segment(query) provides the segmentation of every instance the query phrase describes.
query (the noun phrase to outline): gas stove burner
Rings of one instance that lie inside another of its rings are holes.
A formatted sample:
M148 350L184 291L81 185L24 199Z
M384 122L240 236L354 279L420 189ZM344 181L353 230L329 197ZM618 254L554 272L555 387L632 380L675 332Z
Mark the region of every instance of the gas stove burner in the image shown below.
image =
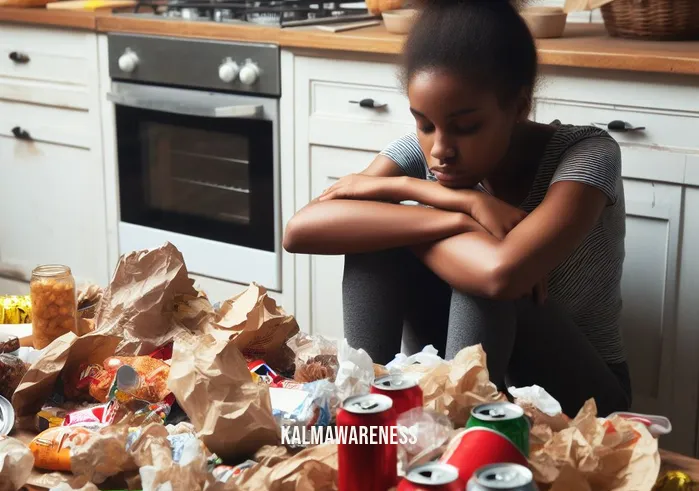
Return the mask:
M144 7L150 7L155 15L189 21L203 21L226 22L242 21L260 25L287 27L362 20L376 18L364 8L353 8L340 3L317 0L254 0L228 1L187 0L140 0L135 10L136 14L144 15Z

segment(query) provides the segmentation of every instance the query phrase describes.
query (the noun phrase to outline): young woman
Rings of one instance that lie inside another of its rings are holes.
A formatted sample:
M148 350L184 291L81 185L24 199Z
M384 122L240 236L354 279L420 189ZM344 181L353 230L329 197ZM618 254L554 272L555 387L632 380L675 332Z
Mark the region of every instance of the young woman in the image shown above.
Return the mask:
M609 135L597 128L535 123L528 119L537 70L535 42L513 5L505 0L428 0L404 47L404 80L417 131L389 145L361 174L344 177L296 215L286 229L284 247L292 253L345 254L343 291L345 335L352 346L364 348L376 362L388 362L403 344L411 353L431 343L450 358L466 345L483 344L492 380L502 387L506 382L518 386L539 384L559 400L567 414L574 414L588 398L595 397L601 414L628 409L631 398L629 375L619 330L621 273L624 256L625 216L619 147ZM408 206L404 201L416 201L422 206Z

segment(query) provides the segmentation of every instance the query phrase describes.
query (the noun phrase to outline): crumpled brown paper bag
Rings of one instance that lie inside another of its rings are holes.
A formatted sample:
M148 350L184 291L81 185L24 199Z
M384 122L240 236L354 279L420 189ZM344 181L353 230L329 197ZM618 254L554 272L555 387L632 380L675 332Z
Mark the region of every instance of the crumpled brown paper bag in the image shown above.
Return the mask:
M567 428L555 433L541 424L532 428L532 447L529 461L536 480L541 485L553 484L552 490L562 490L637 491L649 490L653 487L660 468L660 459L657 442L643 424L623 419L617 416L608 419L596 418L596 404L590 399Z
M34 458L32 453L28 447L20 441L10 437L0 436L0 491L15 491L25 484L30 474L34 464Z
M593 10L600 7L604 5L612 2L614 0L566 0L564 7L564 12L582 11L586 11Z
M121 339L115 336L93 333L79 338L72 333L67 333L54 341L46 348L42 357L30 367L14 394L12 400L18 420L18 427L23 428L33 427L33 417L40 409L53 390L60 373L64 369L70 370L77 369L84 363L102 363L105 359L113 354Z
M89 482L81 483L70 483L64 482L50 489L49 491L100 491L94 484Z
M299 327L294 317L287 314L268 294L266 289L252 282L244 292L222 303L214 322L214 330L210 333L218 339L229 338L245 356L263 360L277 370L284 371L291 369L294 359L294 353L286 344L287 340L299 332Z
M183 410L187 413L198 434L208 449L225 459L235 460L251 455L262 446L268 444L279 444L280 430L273 417L268 387L253 382L244 358L234 343L216 339L210 335L204 335L191 344L175 342L168 384Z
M308 448L293 456L264 447L255 457L260 463L244 472L234 483L242 491L297 491L316 490L329 491L337 489L337 444L325 444Z
M115 476L125 471L138 469L130 453L125 451L129 427L127 423L117 425L111 425L94 432L83 445L73 448L71 452L71 465L72 473L76 476L85 478L94 483L100 484L108 477Z
M486 362L486 355L480 344L462 349L453 359L428 368L418 365L405 366L404 373L422 373L419 382L423 392L424 408L447 415L455 427L464 426L470 416L471 409L478 404L506 400L505 395L499 392L494 384L490 382Z
M121 257L110 284L105 290L95 316L96 333L119 335L123 338L115 354L129 356L147 354L175 338L186 326L180 324L175 314L179 303L189 299L197 299L197 292L193 287L193 280L189 278L182 254L172 243L167 243L161 247L149 250L136 251Z

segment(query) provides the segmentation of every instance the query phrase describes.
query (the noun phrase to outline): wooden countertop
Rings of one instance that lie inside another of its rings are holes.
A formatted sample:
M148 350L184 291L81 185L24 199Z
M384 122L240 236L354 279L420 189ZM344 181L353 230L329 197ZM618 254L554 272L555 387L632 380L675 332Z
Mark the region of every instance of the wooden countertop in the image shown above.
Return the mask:
M86 30L96 30L97 26L96 17L102 14L96 14L92 12L72 11L64 10L48 10L44 8L10 8L0 7L0 22L6 22L52 26Z
M244 41L276 44L288 48L394 55L400 54L405 37L388 33L382 25L340 33L330 33L311 27L283 29L242 24L221 24L202 22L193 22L112 14L54 11L33 9L0 8L0 21L60 26L96 30L102 32L117 32L236 41ZM602 25L569 23L563 38L539 40L538 44L541 65L550 65L649 72L699 75L699 42L664 42L627 40L609 37Z

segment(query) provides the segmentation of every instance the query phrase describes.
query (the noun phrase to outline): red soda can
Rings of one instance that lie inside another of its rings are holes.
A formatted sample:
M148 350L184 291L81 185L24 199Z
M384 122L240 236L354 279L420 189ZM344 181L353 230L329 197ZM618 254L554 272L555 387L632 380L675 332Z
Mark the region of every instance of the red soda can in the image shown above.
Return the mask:
M464 491L465 487L464 482L460 479L458 469L451 465L439 462L431 462L426 464L414 467L409 470L406 476L398 486L397 491Z
M500 463L512 463L528 466L527 459L513 442L503 434L493 429L482 427L473 427L462 431L451 440L440 460L457 468L461 479L467 483L477 469L489 464Z
M338 448L338 469L339 491L384 491L395 486L397 481L397 440L397 423L397 418L391 398L380 394L369 394L346 398L336 416Z
M386 395L393 400L393 406L398 416L407 411L414 408L423 406L423 393L415 377L403 374L397 374L393 375L386 375L375 380L369 392Z

